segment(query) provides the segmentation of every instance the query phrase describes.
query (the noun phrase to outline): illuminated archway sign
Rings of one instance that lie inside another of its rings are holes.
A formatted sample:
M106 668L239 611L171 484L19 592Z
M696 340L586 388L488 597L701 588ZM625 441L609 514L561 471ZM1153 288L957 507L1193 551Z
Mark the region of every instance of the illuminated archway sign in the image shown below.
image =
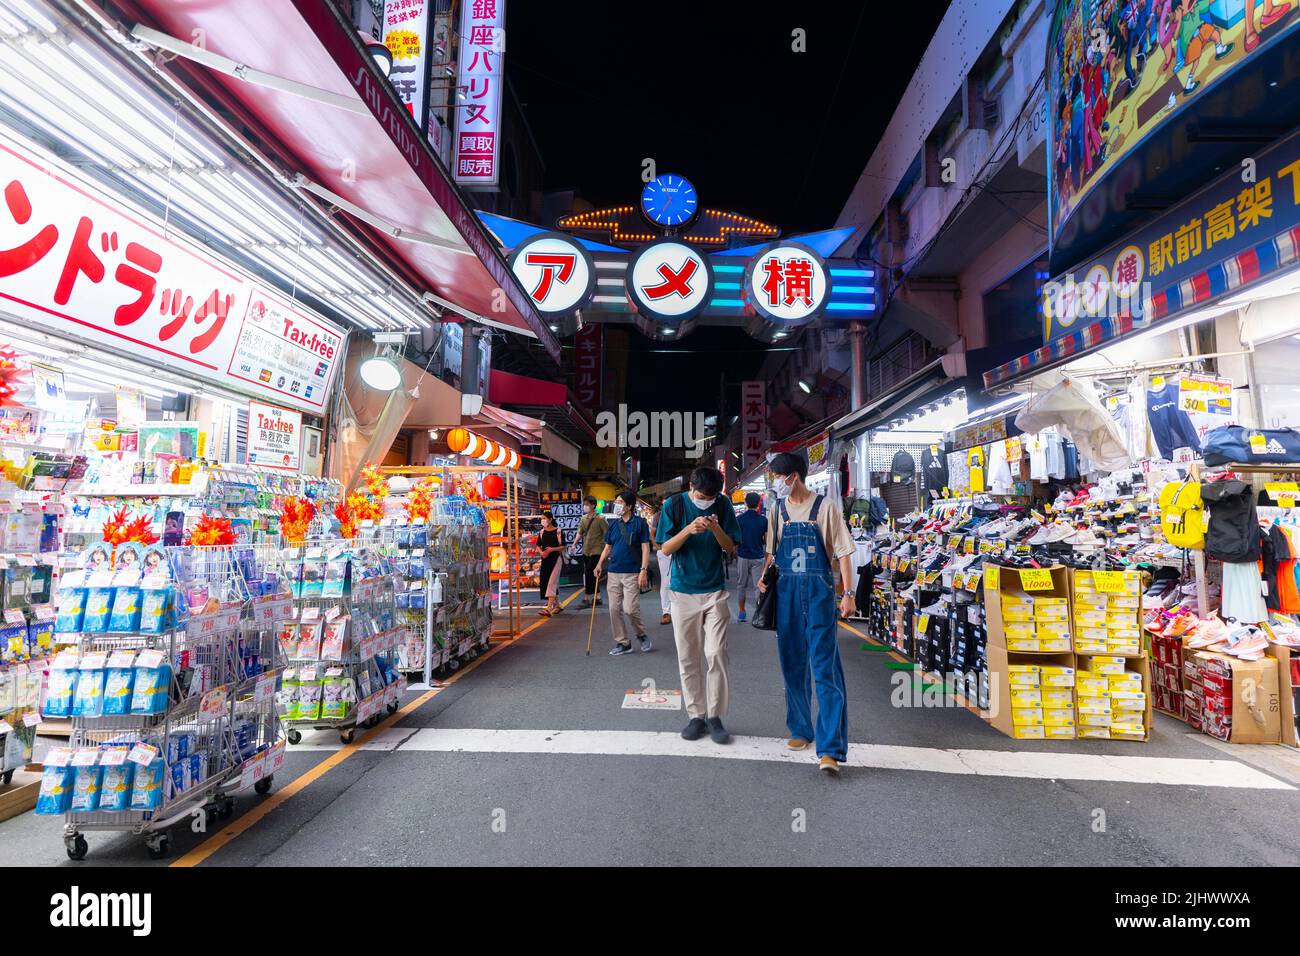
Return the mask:
M747 265L742 289L746 302L763 318L783 326L800 326L810 321L823 311L831 296L831 277L820 256L810 248L799 243L787 241L769 245L753 257Z
M549 232L532 237L515 249L510 259L510 267L540 313L554 317L568 315L587 305L593 292L595 272L591 258L585 249L571 238L561 233Z
M682 323L700 313L708 304L714 290L713 268L706 256L692 246L675 239L665 239L647 244L632 256L627 269L626 288L630 302L644 317L672 325Z

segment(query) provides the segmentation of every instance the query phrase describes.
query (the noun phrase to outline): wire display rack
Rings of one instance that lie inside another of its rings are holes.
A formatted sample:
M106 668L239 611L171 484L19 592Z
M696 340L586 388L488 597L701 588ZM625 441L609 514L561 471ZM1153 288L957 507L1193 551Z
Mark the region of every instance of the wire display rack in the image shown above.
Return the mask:
M282 669L275 638L278 616L292 609L271 553L233 547L178 547L166 549L168 574L156 569L139 580L112 583L168 595L151 602L157 610L170 606L158 631L79 632L74 646L58 654L51 668L66 672L76 667L77 703L101 697L99 706L73 706L70 747L52 749L45 761L46 771L74 786L62 833L69 858L80 860L88 854L87 831L114 831L141 834L152 858L168 854L168 829L183 821L226 819L233 813L233 794L248 787L267 794L284 756L274 690ZM132 706L109 708L109 698L129 693ZM109 780L115 797L126 788L130 800L111 798Z
M288 551L286 565L294 592L292 615L277 629L281 655L287 660L278 703L291 745L301 742L303 729L336 730L344 744L353 742L357 726L372 726L397 709L407 684L396 668L397 649L405 642L405 627L396 615L398 589L405 585L373 536L370 540L317 540Z

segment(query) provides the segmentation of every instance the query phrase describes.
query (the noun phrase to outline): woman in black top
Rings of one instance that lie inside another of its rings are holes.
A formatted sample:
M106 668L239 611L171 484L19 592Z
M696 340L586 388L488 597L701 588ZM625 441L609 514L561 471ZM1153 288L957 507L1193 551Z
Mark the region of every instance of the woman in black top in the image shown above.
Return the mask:
M548 602L539 614L545 616L554 615L561 610L558 600L558 585L562 561L561 558L565 544L563 535L550 512L542 512L542 530L538 538L538 546L543 558L540 571L540 590Z

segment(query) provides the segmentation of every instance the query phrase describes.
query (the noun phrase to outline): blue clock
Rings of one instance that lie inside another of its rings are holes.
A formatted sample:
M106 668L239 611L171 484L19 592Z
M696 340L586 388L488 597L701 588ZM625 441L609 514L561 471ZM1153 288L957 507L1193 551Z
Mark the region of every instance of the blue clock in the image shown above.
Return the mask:
M693 221L700 210L697 193L693 185L682 176L675 174L664 174L646 183L641 196L642 211L650 221L667 228L684 226Z

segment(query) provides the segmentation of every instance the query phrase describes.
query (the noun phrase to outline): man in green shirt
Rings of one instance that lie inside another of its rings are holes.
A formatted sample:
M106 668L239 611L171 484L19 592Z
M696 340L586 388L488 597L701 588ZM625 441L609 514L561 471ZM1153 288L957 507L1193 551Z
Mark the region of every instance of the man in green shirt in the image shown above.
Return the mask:
M596 511L597 501L593 496L587 496L584 500L584 514L577 527L577 534L582 543L582 550L584 566L584 596L581 606L585 608L590 607L593 601L599 606L601 602L598 587L598 580L595 570L597 563L604 548L608 527L606 518Z
M731 502L721 495L723 480L718 470L700 466L690 476L688 492L675 496L666 503L655 534L663 552L672 556L671 588L672 622L677 649L683 696L690 721L681 736L694 741L707 732L715 743L724 744L731 739L721 720L728 710L729 693L727 669L726 636L730 618L723 557L735 552L741 533Z

